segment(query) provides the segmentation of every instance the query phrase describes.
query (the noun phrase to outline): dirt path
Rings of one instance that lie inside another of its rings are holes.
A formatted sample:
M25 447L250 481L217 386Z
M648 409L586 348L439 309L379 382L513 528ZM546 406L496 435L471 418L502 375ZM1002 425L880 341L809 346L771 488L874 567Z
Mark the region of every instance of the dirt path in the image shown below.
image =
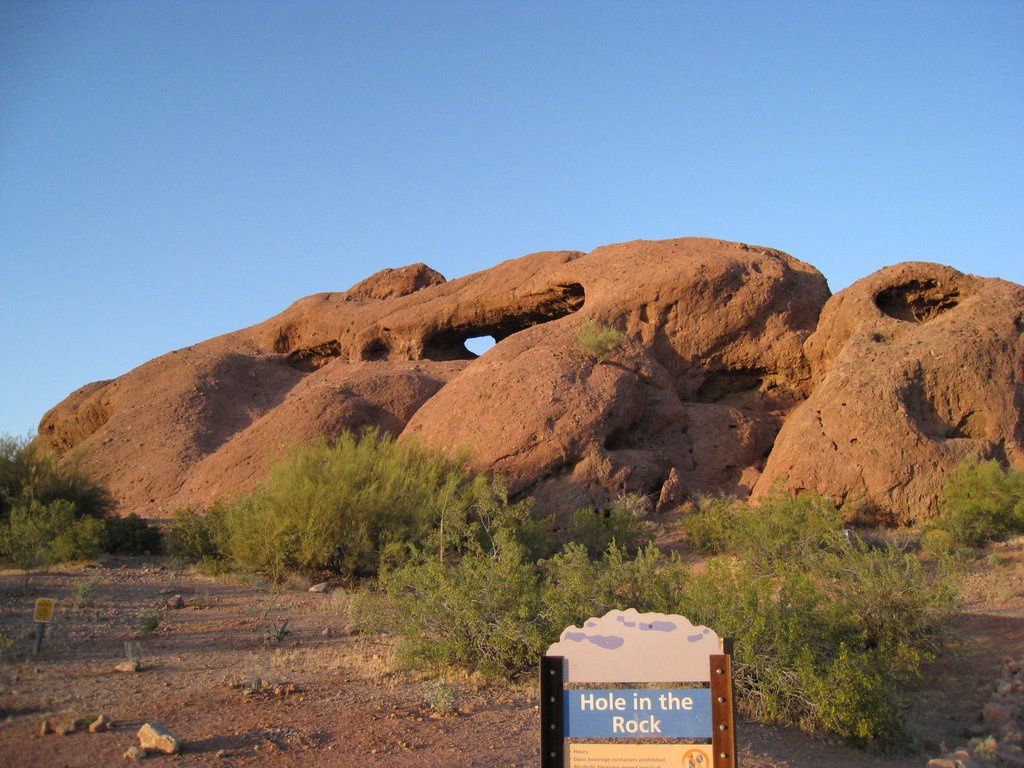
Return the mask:
M264 619L270 596L234 579L214 579L140 559L118 559L93 567L67 567L33 577L27 595L21 592L21 574L0 571L0 766L94 766L130 765L123 757L143 722L159 720L185 742L182 754L146 760L184 766L431 766L512 768L538 765L539 718L533 684L489 686L471 678L439 683L396 669L389 642L346 632L346 595L286 591ZM961 641L949 657L930 667L931 678L909 720L915 732L917 755L890 757L873 756L791 732L745 723L741 732L742 765L748 768L920 768L945 745L965 744L986 697L981 688L994 678L1005 653L1024 653L1024 547L1018 543L975 567L965 612L952 626ZM32 656L32 607L37 595L57 598L55 621L39 656ZM115 722L112 731L93 734L80 729L67 735L38 735L44 717L57 726L103 713ZM76 584L95 580L95 603L75 605ZM143 663L136 674L113 671L129 654ZM277 643L268 637L287 617L289 634ZM184 608L167 608L168 599L180 594L187 603Z

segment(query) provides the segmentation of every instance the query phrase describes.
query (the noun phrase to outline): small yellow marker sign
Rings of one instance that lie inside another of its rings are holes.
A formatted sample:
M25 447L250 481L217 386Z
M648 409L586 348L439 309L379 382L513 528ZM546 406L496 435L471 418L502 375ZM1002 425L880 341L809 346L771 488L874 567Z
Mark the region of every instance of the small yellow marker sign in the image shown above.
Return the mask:
M37 622L44 622L49 623L52 619L53 611L55 600L51 598L37 598L35 605L34 615L33 620Z

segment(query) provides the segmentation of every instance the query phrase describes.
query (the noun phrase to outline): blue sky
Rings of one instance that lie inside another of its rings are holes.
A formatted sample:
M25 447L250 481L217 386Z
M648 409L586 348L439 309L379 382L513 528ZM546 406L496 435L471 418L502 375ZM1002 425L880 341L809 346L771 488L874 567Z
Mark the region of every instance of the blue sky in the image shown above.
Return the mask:
M27 434L48 408L88 381L115 377L164 352L261 321L308 293L345 289L378 269L424 261L451 279L536 250L590 248L629 239L708 236L778 247L820 268L835 291L885 265L907 260L937 261L977 274L1024 282L1024 7L1020 0L801 2L533 2L417 2L0 0L0 383L0 433Z

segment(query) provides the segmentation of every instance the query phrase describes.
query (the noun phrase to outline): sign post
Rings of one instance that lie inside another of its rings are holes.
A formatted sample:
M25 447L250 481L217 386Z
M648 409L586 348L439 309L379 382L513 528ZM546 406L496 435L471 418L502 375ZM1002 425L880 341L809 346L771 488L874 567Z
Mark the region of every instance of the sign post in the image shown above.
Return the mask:
M42 643L45 632L46 625L51 622L55 600L51 598L37 598L35 605L33 620L36 622L36 633L34 651L34 655L38 655L41 651Z
M624 768L641 764L649 768L737 768L731 644L706 627L695 627L681 615L641 614L631 609L588 620L582 628L569 626L541 660L541 768Z

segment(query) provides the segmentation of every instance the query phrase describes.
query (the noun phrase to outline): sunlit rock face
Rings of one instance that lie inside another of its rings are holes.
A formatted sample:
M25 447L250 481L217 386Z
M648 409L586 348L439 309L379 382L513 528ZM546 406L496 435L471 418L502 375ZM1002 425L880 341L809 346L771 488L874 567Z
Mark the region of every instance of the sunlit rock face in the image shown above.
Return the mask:
M78 455L108 483L124 512L159 518L182 506L205 507L215 498L255 487L267 477L270 462L291 445L369 426L446 451L468 450L477 469L503 474L513 494L534 495L549 511L566 513L585 506L603 508L623 493L642 494L650 507L668 515L694 493L761 494L775 481L828 494L903 521L930 511L942 474L968 452L1021 464L1022 287L968 276L937 265L905 264L883 270L831 298L825 280L815 268L776 250L714 240L688 238L664 241L634 241L581 252L561 251L532 254L450 282L423 264L381 271L345 292L310 295L263 323L161 356L113 381L90 383L45 415L37 438L63 455ZM579 343L580 331L587 324L618 329L624 339L604 358ZM477 357L465 342L491 336L495 346Z
M808 399L788 416L755 493L760 496L776 481L792 490L813 489L840 503L855 503L876 516L907 522L934 513L938 487L965 455L996 459L1019 468L1024 466L1024 287L1001 280L972 277L933 263L905 263L878 271L834 296L825 307L815 332L804 347L813 375L813 389Z

